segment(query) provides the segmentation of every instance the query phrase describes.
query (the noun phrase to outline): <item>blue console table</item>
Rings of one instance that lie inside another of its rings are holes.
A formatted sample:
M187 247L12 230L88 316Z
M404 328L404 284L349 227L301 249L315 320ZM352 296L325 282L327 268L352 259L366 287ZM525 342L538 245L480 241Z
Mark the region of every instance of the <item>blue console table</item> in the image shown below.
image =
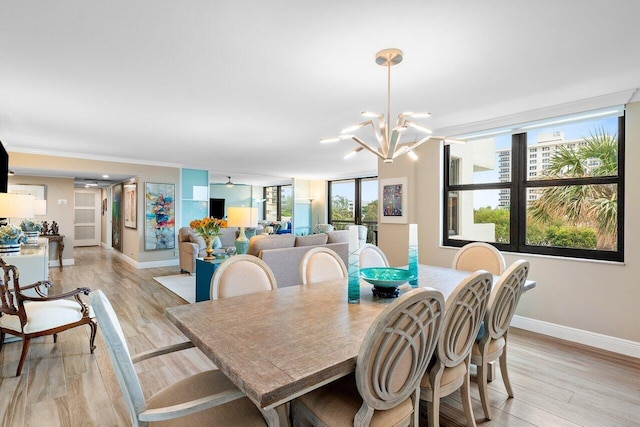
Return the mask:
M196 302L205 301L210 299L210 286L212 277L216 269L226 258L219 259L217 258L210 261L206 261L202 259L196 259Z

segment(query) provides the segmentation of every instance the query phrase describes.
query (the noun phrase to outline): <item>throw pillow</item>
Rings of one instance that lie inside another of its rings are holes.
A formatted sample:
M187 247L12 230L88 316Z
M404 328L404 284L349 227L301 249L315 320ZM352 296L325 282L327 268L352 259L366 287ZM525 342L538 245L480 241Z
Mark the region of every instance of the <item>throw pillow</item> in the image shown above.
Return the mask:
M328 237L324 232L319 234L312 234L304 236L297 236L295 240L295 247L304 246L308 246L323 245L327 243Z

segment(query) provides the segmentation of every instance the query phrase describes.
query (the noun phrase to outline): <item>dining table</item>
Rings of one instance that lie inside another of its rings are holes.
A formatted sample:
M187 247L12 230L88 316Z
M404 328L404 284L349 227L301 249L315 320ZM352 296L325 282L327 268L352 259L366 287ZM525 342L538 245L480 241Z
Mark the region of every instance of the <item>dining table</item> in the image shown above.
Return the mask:
M198 348L243 392L261 409L275 412L275 408L321 386L354 372L360 346L367 330L378 314L396 299L373 296L371 284L360 280L360 303L352 304L347 302L347 278L316 283L279 288L274 290L168 308L166 313L171 322ZM420 264L418 286L440 290L446 300L457 286L471 272ZM526 280L525 291L535 287L535 280ZM400 286L400 295L412 288L405 284Z

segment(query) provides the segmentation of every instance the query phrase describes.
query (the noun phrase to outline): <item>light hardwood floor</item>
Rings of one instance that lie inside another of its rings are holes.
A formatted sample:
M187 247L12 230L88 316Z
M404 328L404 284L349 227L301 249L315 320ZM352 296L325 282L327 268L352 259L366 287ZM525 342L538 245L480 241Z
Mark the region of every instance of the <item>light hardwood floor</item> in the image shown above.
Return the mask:
M510 334L509 367L515 398L508 399L501 379L490 384L490 396L494 418L491 422L484 420L476 386L472 385L473 408L478 424L484 426L640 426L640 361L586 348L516 329ZM0 415L3 426L130 426L129 417L99 330L94 355L89 353L87 326L61 333L55 345L50 337L34 339L21 377L14 377L22 343L6 343L0 354ZM166 345L183 341L183 337L164 315L164 308L186 303L182 299L155 282L152 277L178 273L178 267L170 267L136 270L112 252L98 248L76 248L74 252L75 266L49 269L54 286L51 293L59 293L82 286L103 290L116 309L132 354ZM146 395L150 395L170 383L213 366L197 349L192 349L140 363L136 366ZM441 426L465 425L458 393L443 399Z

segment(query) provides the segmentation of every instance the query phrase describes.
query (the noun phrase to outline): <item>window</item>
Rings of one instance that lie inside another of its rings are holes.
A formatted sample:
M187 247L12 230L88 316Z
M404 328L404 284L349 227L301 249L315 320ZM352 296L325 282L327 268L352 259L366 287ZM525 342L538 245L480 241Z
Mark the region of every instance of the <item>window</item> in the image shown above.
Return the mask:
M292 196L292 185L284 185L282 186L270 186L264 188L265 208L265 219L271 221L291 220L293 203Z
M471 241L489 242L504 251L619 261L623 261L624 175L624 114L620 113L588 120L558 120L556 125L527 126L527 130L518 133L468 141L466 145L445 146L443 244L451 246L462 246ZM510 174L503 173L503 166L494 160L506 158L507 152L511 160L509 166ZM532 154L540 148L544 164L539 165ZM450 166L454 159L457 164L455 173Z
M338 230L344 229L350 225L354 224L367 226L368 231L367 236L367 242L377 243L376 237L378 222L378 182L377 178L357 178L348 180L332 181L329 182L329 222Z

